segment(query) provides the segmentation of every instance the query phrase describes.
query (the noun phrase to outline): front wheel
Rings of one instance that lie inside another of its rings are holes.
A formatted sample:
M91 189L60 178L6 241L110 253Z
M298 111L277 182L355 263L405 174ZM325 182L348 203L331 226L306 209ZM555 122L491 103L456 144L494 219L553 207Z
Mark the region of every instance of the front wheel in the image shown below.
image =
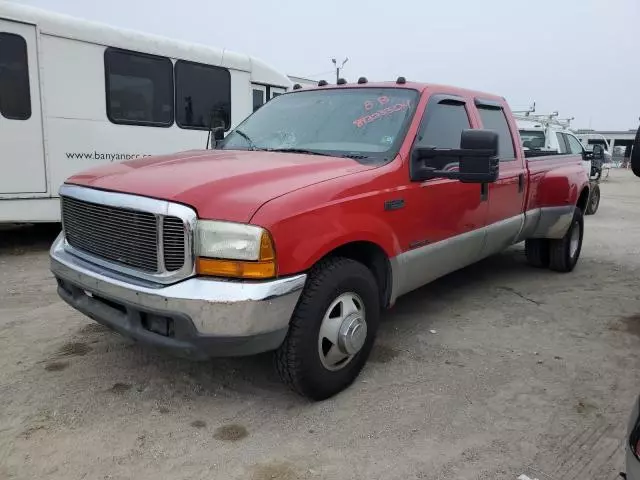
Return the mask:
M600 200L600 192L599 185L596 184L593 189L589 198L587 205L586 211L586 215L592 215L596 213L598 209Z
M356 378L365 364L373 345L379 321L380 307L377 283L371 271L361 263L345 258L332 258L319 263L312 271L290 322L289 330L283 343L274 355L276 369L283 381L300 394L314 400L324 400L347 388Z
M575 208L574 214L571 225L563 238L561 239L550 240L550 269L560 272L569 272L573 270L580 256L582 246L584 230L584 224L583 213L579 208Z

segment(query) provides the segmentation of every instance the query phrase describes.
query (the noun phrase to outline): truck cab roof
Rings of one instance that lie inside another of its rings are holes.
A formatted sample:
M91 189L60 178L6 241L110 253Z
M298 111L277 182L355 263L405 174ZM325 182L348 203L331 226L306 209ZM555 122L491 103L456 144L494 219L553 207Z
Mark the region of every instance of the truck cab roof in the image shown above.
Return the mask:
M453 86L432 83L404 81L404 82L392 81L373 82L359 83L355 82L342 84L332 84L303 87L292 92L322 89L340 89L363 88L391 88L412 89L421 92L428 91L441 92L468 98L469 97L481 98L498 102L502 104L506 104L505 98L497 95L481 91L467 89Z

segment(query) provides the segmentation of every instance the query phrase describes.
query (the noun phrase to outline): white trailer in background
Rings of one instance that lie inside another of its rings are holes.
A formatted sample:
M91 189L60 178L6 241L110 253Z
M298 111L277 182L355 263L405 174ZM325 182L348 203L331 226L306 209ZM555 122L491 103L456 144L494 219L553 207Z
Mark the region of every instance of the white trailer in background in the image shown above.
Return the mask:
M319 80L315 80L307 78L289 75L288 77L294 85L297 84L301 85L303 87L310 87L317 86Z
M37 222L56 222L60 220L58 188L68 176L98 164L205 147L210 126L224 126L227 131L240 122L272 97L288 90L293 85L288 77L255 58L223 49L213 48L115 28L0 0L0 223Z

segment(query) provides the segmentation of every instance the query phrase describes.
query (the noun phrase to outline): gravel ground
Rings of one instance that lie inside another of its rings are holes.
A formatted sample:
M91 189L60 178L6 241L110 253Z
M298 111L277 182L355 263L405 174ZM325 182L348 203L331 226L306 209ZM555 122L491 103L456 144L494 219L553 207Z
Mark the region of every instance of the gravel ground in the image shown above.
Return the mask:
M628 415L640 381L640 318L638 276L640 265L640 181L626 171L615 171L602 186L602 203L596 215L586 218L586 234L581 261L573 273L563 275L527 267L521 246L440 280L400 300L393 310L385 314L373 356L356 384L333 399L312 405L284 388L272 372L269 355L196 363L173 358L133 344L73 311L58 298L48 269L47 248L56 232L45 228L0 232L0 479L287 479L516 479L521 473L540 480L614 479L623 464L623 441Z

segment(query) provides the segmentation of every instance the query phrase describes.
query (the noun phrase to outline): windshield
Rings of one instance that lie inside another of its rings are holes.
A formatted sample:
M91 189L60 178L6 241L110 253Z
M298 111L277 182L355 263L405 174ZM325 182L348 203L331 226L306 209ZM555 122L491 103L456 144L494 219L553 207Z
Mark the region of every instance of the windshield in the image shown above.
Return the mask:
M538 130L520 130L519 132L523 148L527 148L531 150L538 150L544 148L545 144L545 135L544 131Z
M392 159L397 153L412 117L417 102L418 91L398 88L345 88L294 92L272 99L249 117L227 136L221 144L220 149L267 150L289 151L352 157L356 159L380 161Z

